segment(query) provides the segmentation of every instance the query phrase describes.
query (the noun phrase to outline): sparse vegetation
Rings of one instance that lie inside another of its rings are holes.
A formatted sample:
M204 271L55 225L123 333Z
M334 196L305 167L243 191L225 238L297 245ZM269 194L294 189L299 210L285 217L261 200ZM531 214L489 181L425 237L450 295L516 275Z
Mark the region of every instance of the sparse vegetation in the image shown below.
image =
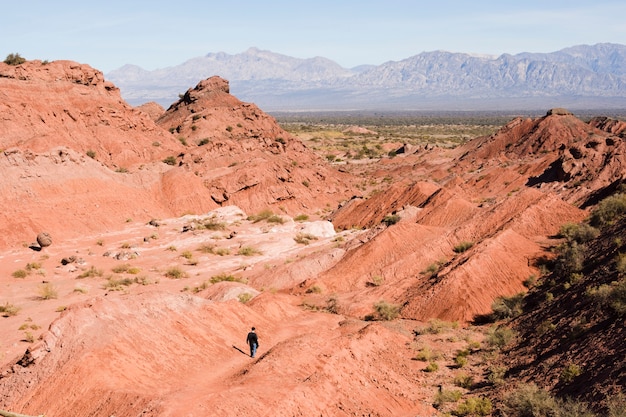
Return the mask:
M237 255L247 256L251 256L260 255L263 253L259 250L251 246L242 246L238 251Z
M606 198L601 201L592 212L589 219L592 226L601 228L611 224L618 218L626 214L626 194L623 193L619 193Z
M7 301L4 305L0 305L0 314L4 317L16 316L20 309L20 308L8 302Z
M212 276L210 280L211 283L213 284L224 281L231 282L236 282L245 283L245 280L242 279L228 274L217 274L219 275Z
M312 240L318 240L317 236L307 233L299 233L294 237L294 241L299 244L308 245L310 244Z
M523 301L524 297L524 293L519 293L515 295L510 297L501 296L496 298L492 304L491 308L493 312L492 316L494 320L498 320L512 318L519 316L522 312Z
M489 345L498 348L502 348L510 343L515 336L515 331L507 326L499 325L501 326L492 326L489 330L487 336L487 341Z
M169 156L164 159L163 160L162 162L168 165L176 165L176 157L174 156Z
M270 210L263 210L255 215L251 215L246 219L255 223L265 221L269 223L277 223L282 224L286 221L280 216L275 214Z
M384 217L382 221L386 226L390 226L395 224L399 222L401 219L402 218L398 215L396 214L392 214Z
M238 301L244 304L251 300L253 297L253 295L249 293L242 293L238 295Z
M184 278L188 276L187 275L183 270L178 267L174 266L167 269L164 274L167 278L178 279Z
M453 251L456 253L462 253L468 250L472 247L473 247L473 242L463 241L454 246Z
M294 221L299 222L304 222L309 220L309 216L305 214L300 214L294 217Z
M77 278L80 279L92 277L99 277L103 276L103 271L99 269L92 265L91 267L79 275Z
M87 156L92 159L95 159L96 155L96 152L92 150L88 150L86 153Z
M26 59L22 57L19 53L11 53L9 54L8 54L4 61L5 64L12 65L14 66L22 64L26 62Z
M15 278L24 278L29 274L23 269L19 269L10 274Z
M382 300L374 304L374 309L378 317L383 320L392 320L398 317L400 310L400 306L393 304L387 302Z
M39 298L42 300L47 300L54 299L58 298L58 292L54 285L48 282L46 282L39 286L38 292L39 294Z

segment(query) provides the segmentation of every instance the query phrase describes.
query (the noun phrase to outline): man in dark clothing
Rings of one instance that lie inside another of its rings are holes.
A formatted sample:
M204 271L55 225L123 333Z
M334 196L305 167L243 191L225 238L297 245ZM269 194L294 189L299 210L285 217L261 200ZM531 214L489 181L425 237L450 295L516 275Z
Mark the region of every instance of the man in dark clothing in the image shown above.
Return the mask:
M250 332L248 333L247 337L246 342L250 347L250 355L253 359L255 356L256 351L259 345L258 341L258 337L256 333L255 332L255 327L252 327Z

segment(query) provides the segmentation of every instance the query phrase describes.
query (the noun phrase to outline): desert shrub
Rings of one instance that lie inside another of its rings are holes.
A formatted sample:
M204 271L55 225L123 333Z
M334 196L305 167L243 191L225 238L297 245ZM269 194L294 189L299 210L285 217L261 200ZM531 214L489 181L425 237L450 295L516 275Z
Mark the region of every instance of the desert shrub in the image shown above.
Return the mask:
M502 385L505 381L505 376L507 371L507 367L492 365L487 370L487 374L486 378L488 382L494 385Z
M4 63L9 65L13 65L13 66L22 64L27 61L26 60L25 58L21 57L19 53L12 53L8 54L4 61Z
M187 139L183 137L179 137L178 139L180 143L184 146L187 146L188 144ZM170 129L170 133L173 133L172 129L171 131Z
M261 255L262 253L260 250L250 246L242 246L238 251L238 255L246 256L250 256Z
M433 404L437 409L445 403L453 402L457 402L462 397L462 392L458 390L449 390L443 389L438 391L435 397Z
M455 365L460 368L464 366L468 363L469 350L464 349L457 352L454 358Z
M431 348L427 346L421 348L415 356L414 359L419 361L428 362L438 358L439 355L433 352Z
M114 267L110 270L115 273L132 273L136 274L140 272L139 268L135 267L131 267L131 265L127 264L123 264Z
M87 156L93 159L95 159L96 156L96 152L92 150L88 150L86 153Z
M77 277L79 279L91 277L100 277L103 275L103 271L98 269L94 266L93 265L88 269L86 270Z
M395 319L399 314L400 310L400 306L393 304L387 303L386 301L382 300L374 304L374 309L376 313L380 319L389 321Z
M109 277L103 285L103 289L115 291L121 291L125 287L132 285L135 281L130 278L121 278Z
M558 416L558 403L555 398L551 396L548 392L539 388L534 384L527 384L518 388L504 399L503 408L507 415L523 417Z
M193 253L190 251L188 250L181 252L180 256L188 260L189 260L193 257Z
M434 372L436 372L439 368L439 366L437 362L431 361L424 369L424 371L429 373Z
M10 274L15 278L24 278L29 274L23 269L19 269Z
M592 287L587 289L586 294L594 299L594 301L602 305L609 305L618 315L622 315L626 314L626 278L623 278L618 281L614 281L610 284L604 284L597 287Z
M58 292L54 286L50 283L43 283L39 288L38 290L39 294L39 298L43 300L47 300L54 299L58 298Z
M574 241L561 245L557 248L558 256L555 262L555 272L560 275L566 277L574 273L578 273L582 270L585 257L585 246Z
M589 241L595 238L599 235L599 230L588 224L584 223L579 224L575 223L567 223L562 225L559 232L559 236L566 238L569 241L574 241L578 243L584 243Z
M415 335L426 334L439 334L445 331L450 329L454 329L458 328L458 322L448 322L437 319L430 319L428 326L422 328L418 328L414 330Z
M474 377L465 373L459 373L454 379L454 384L459 387L466 389L471 389L474 384Z
M246 219L256 223L261 221L265 221L269 223L277 223L282 224L286 221L280 216L275 214L270 210L263 210L255 215L251 215Z
M172 165L172 166L176 164L176 158L173 156L169 156L164 159L163 160L162 162L168 165Z
M214 284L218 282L226 281L229 282L239 282L243 283L245 282L243 279L236 277L232 275L224 274L219 274L212 277L211 276L210 282Z
M462 253L468 250L473 246L473 242L463 241L454 246L453 251L456 253Z
M612 395L608 396L605 400L607 407L608 417L621 417L626 416L626 397L623 393L619 392L619 393Z
M314 293L318 294L322 293L322 289L320 286L316 285L313 285L307 289L306 292L307 293Z
M492 317L494 320L498 320L516 317L519 316L522 312L523 301L524 297L524 293L519 293L510 297L503 296L497 297L494 301L491 306L492 310Z
M215 219L210 219L208 220L203 222L202 224L202 228L208 230L217 231L226 229L226 225L224 222L220 222Z
M7 301L4 305L0 305L0 314L4 317L16 316L20 309L20 308L8 302Z
M379 286L383 284L385 280L383 276L378 275L374 275L371 280L371 281L368 282L368 285L377 286Z
M485 397L477 398L478 397L473 397L466 400L459 404L456 410L452 411L452 414L456 416L486 416L491 415L492 410L493 406L491 400Z
M498 348L502 348L505 346L514 338L515 334L514 330L508 327L504 326L493 326L489 329L486 340L489 345Z
M230 250L227 248L218 248L216 249L215 249L214 253L219 256L223 256L228 255L230 254Z
M299 244L308 245L310 244L312 240L318 240L317 236L311 235L313 234L303 233L299 233L294 237L294 241Z
M335 295L331 295L326 301L326 311L327 311L333 314L339 314L339 304L338 299Z
M594 417L594 413L590 412L585 404L575 401L570 400L562 401L555 398L548 392L539 388L534 384L528 384L520 386L505 398L501 408L505 415L515 417Z
M213 254L216 246L212 244L204 244L202 245L196 249L199 252L209 254Z
M626 214L626 194L620 193L606 198L600 202L592 212L589 220L591 225L597 227L603 227L611 224L617 219Z
M309 216L305 214L300 214L294 217L294 221L301 222L303 222L309 220Z
M568 383L572 382L574 379L582 374L582 370L580 366L574 363L570 363L562 370L559 378L561 382Z
M164 274L166 277L174 279L179 279L184 278L188 275L185 272L178 267L172 267L168 269L167 269L165 273Z
M203 138L197 142L197 146L203 146L211 142L209 138Z
M388 215L384 217L382 221L385 225L389 226L393 225L397 223L401 220L401 217L398 215L394 214L392 215Z
M253 298L252 294L248 293L241 293L243 294L239 294L238 297L239 302L243 303L244 304L251 300Z

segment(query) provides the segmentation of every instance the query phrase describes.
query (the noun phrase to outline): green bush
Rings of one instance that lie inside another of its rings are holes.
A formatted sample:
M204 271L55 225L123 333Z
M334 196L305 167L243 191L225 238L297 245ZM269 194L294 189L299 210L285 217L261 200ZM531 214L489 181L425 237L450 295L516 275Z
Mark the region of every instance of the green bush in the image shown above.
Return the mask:
M453 415L458 416L486 416L491 415L492 409L493 408L491 400L485 397L479 398L473 397L469 398L460 404L452 413Z
M519 387L505 398L501 410L506 416L517 417L595 417L594 413L590 412L587 406L580 402L569 400L562 401L553 397L549 392L539 388L534 384L527 384Z
M558 256L555 262L555 271L557 274L566 278L570 275L581 271L582 270L585 257L585 246L575 241L572 241L561 245L557 248Z
M11 53L9 54L8 54L4 61L5 64L12 65L19 65L27 61L26 60L25 58L21 57L19 53Z
M599 235L599 230L585 223L580 224L574 223L567 223L562 225L559 232L559 236L566 238L569 241L574 241L578 243L584 243L589 241L595 238Z
M590 216L590 225L597 227L601 227L612 224L616 220L625 214L626 214L626 194L620 193L606 198L600 202L592 212Z
M571 383L574 379L582 374L582 370L580 366L574 363L570 363L563 369L560 375L560 381L566 383Z
M492 310L492 316L494 320L498 320L511 318L519 316L522 312L523 301L524 297L524 293L519 293L510 297L503 296L497 297L494 301L491 306Z
M454 379L454 384L459 387L466 389L471 389L474 384L474 379L472 376L465 373L459 373Z
M244 304L251 300L253 298L252 294L248 293L241 293L243 294L239 294L238 297L239 302L243 303Z
M515 332L511 328L504 326L492 326L489 330L487 336L487 343L493 347L502 348L508 344L515 336Z
M443 389L443 390L438 391L435 397L433 405L438 408L445 403L452 402L456 402L462 397L462 392L458 390L447 390Z

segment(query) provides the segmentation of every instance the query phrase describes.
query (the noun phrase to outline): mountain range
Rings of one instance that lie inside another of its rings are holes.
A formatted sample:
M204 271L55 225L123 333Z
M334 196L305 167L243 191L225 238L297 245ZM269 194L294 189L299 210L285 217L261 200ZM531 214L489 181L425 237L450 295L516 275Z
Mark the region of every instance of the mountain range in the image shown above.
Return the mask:
M255 48L233 55L221 52L193 58L179 65L151 71L129 64L106 74L106 78L120 87L123 98L133 105L154 101L166 107L178 99L178 95L202 79L217 75L229 80L232 93L246 102L253 102L268 111L361 110L451 110L542 109L559 106L575 109L604 109L625 107L626 103L626 45L603 43L570 47L551 53L525 53L488 56L440 51L424 52L399 61L390 61L377 66L364 65L349 69L323 57L301 59Z

